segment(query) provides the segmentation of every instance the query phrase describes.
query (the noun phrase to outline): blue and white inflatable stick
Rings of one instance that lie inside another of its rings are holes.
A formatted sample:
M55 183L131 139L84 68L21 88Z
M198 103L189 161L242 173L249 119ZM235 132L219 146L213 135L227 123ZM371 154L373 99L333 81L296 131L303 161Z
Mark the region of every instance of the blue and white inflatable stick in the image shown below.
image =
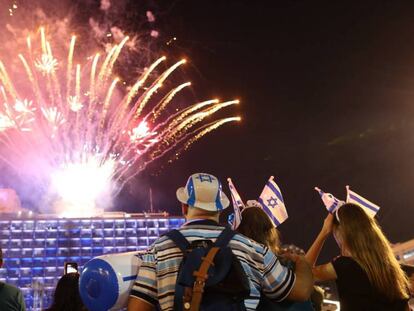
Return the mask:
M137 272L140 266L141 262L140 256L141 252L129 252L126 253L102 255L94 258L85 264L80 277L79 289L82 300L86 307L91 311L99 311L118 310L127 307L129 293L136 278Z

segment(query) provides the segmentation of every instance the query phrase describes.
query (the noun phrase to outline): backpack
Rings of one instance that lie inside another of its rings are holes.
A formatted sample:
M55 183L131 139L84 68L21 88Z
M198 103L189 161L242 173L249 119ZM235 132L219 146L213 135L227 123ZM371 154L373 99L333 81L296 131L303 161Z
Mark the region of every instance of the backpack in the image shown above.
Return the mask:
M179 267L175 289L174 306L174 311L245 311L244 300L249 297L250 291L249 281L238 258L234 255L228 244L232 238L236 233L229 228L225 228L218 237L215 243L208 239L198 240L189 243L183 235L177 230L172 230L166 234L183 253L183 259Z

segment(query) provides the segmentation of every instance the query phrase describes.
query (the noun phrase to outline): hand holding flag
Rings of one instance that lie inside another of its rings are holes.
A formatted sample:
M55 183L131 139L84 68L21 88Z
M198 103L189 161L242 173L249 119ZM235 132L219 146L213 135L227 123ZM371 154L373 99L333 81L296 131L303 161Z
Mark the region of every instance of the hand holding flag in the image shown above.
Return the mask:
M268 181L263 190L259 198L259 202L260 202L264 210L268 215L273 222L276 227L285 221L288 217L286 209L281 192L278 186L274 181L274 177L271 176Z

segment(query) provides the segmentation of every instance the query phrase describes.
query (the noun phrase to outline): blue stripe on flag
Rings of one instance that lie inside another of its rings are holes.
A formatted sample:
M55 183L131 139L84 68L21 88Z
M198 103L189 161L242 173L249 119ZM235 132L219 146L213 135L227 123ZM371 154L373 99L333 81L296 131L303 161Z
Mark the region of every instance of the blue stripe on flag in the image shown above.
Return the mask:
M337 208L339 204L339 200L336 198L334 198L334 201L330 207L329 205L328 212L331 213Z
M130 275L132 276L123 277L123 281L125 282L130 281L136 279L137 275Z
M267 185L276 195L281 202L284 203L282 195L278 189L269 181L268 181Z
M356 201L365 207L366 207L371 210L378 213L379 209L371 205L365 201L354 195L355 194L350 193L350 197L351 199Z
M187 190L189 198L188 197L187 203L188 205L193 206L196 200L195 194L194 185L192 177L191 177L189 181L187 186Z
M231 192L230 192L233 205L234 209L235 208L239 206L237 201L233 193Z
M328 208L328 212L332 213L338 205L338 201L336 199L333 204Z
M281 224L264 202L263 199L259 198L259 202L262 206L267 215L273 220L276 226L279 226Z

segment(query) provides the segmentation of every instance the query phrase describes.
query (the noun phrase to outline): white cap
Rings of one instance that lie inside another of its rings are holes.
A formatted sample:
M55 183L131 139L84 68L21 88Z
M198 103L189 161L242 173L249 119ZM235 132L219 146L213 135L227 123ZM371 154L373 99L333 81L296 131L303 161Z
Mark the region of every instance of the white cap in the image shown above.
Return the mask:
M185 187L182 187L177 190L176 194L179 201L190 206L213 212L223 210L229 206L229 200L222 190L222 186L219 180L215 176L204 173L196 173L189 177Z

